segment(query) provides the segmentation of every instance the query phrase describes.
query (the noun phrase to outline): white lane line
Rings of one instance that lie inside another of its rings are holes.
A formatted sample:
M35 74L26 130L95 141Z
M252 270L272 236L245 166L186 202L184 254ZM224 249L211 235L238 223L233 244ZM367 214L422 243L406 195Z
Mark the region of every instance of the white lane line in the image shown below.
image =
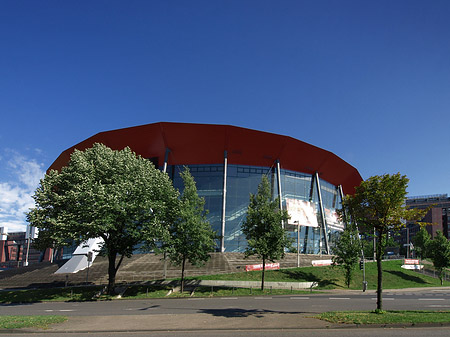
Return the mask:
M444 299L442 298L420 298L417 300L422 301L444 301Z
M308 300L311 298L307 297L290 297L291 300Z
M382 298L382 300L394 300L394 298ZM370 298L373 300L377 300L377 298Z
M450 307L450 305L430 305L427 307L440 308L446 308Z
M48 312L56 312L54 311L61 312L72 312L77 310L68 309L64 309L56 310L48 309L43 311Z
M223 300L236 300L239 298L235 297L229 297L225 298L226 297L220 299Z
M203 300L206 298L190 298L187 300L196 301Z
M350 298L340 297L330 297L329 300L350 300Z

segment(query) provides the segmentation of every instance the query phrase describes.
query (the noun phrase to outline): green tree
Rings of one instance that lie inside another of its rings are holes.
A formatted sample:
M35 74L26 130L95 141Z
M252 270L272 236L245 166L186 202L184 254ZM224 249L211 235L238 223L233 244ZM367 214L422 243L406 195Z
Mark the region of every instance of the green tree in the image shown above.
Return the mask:
M377 277L377 311L382 311L382 259L389 231L396 232L400 230L404 225L404 220L420 220L426 212L424 210L412 209L406 209L405 205L406 191L409 180L407 177L398 173L393 175L387 174L380 176L374 176L362 182L356 189L354 195L347 195L343 201L343 209L350 215L352 220L358 224L361 231L368 233L372 233L375 229L376 245Z
M428 232L425 227L422 227L412 239L414 246L415 251L418 256L422 259L426 258L427 256L427 248L430 242L431 238Z
M441 231L437 231L434 239L429 241L426 248L426 251L429 257L432 261L435 268L437 271L442 286L443 282L444 269L450 267L450 243L447 238L443 235Z
M358 231L350 225L341 232L333 250L334 255L332 261L333 259L333 265L338 265L344 269L345 277L345 283L349 289L352 278L353 272L358 263L361 252L361 243L358 236Z
M246 219L242 226L242 230L247 240L248 245L245 252L245 256L255 255L262 260L262 264L263 268L262 273L261 290L264 290L265 265L267 260L274 262L277 259L284 257L285 253L285 248L289 248L292 241L288 236L282 225L283 221L287 221L289 218L288 211L279 209L279 198L273 201L269 182L266 176L263 176L262 180L258 187L257 195L251 194Z
M167 175L156 169L151 162L137 155L128 148L116 152L102 144L94 144L92 148L81 151L74 151L67 166L59 172L52 170L42 180L34 195L35 206L28 214L28 222L40 230L36 245L41 246L53 242L58 246L70 244L74 241L79 243L91 238L101 237L103 241L102 251L107 255L109 261L108 272L108 293L113 294L116 275L124 256L131 256L136 245L143 242L153 246L158 240L166 240L169 234L167 224L173 220L174 212L178 207L178 195ZM116 264L118 254L120 258Z
M207 213L204 209L205 199L198 196L196 185L194 179L186 166L184 170L180 175L184 183L184 189L180 201L180 212L177 220L172 224L170 229L171 237L167 249L171 261L177 265L181 265L182 270L181 285L181 291L184 292L185 265L187 260L193 265L203 265L210 257L209 253L215 250L215 241L216 235L206 218Z

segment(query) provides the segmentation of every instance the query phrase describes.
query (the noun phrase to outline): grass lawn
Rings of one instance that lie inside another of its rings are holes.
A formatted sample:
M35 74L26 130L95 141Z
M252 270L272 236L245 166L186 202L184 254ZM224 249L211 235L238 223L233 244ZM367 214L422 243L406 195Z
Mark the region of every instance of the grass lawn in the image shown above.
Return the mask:
M9 329L32 328L37 328L46 329L50 324L61 323L67 320L66 316L46 315L44 316L0 316L0 329Z
M78 287L60 288L38 289L14 290L0 292L0 303L29 303L45 301L89 301L103 288L100 286L96 286L94 287Z
M345 286L343 270L339 266L334 267L330 266L328 267L308 267L266 271L265 280L277 282L318 282L318 289L325 289L348 288ZM383 289L397 289L406 288L440 286L440 280L409 270L402 269L403 260L383 261ZM261 271L253 271L238 273L201 276L196 277L193 279L212 280L244 280L261 281ZM366 265L366 281L368 281L368 289L376 289L377 279L377 270L375 262L368 262ZM355 268L351 284L349 289L361 289L363 278L362 271ZM445 281L443 286L450 286L450 282Z
M197 287L193 293L186 291L184 293L176 292L168 293L173 289L169 286L160 285L129 285L121 297L123 299L135 299L183 297L216 297L239 296L277 295L300 294L310 293L308 291L294 290L266 289L262 291L259 289L216 287ZM71 288L35 289L30 290L4 291L0 292L0 303L31 303L36 302L67 301L86 301L111 300L118 299L118 297L106 295L96 296L102 287L75 287Z
M116 298L105 295L94 297L101 291L100 287L80 287L5 291L0 291L0 303L25 303L45 301L77 301L108 300ZM266 281L283 282L299 282L312 281L318 283L318 289L345 289L343 272L341 267L309 267L266 271ZM383 289L389 289L440 286L439 280L408 270L401 269L402 261L384 261L383 266ZM199 297L231 296L274 295L293 294L303 294L308 291L273 290L267 289L263 292L258 289L249 289L210 287L198 287L192 296ZM128 286L122 298L161 298L166 297L171 289L170 285L141 285ZM196 277L191 279L261 281L261 271L227 274L222 274ZM366 263L366 279L368 283L368 289L376 289L377 272L375 263ZM362 273L359 269L354 271L354 277L349 289L362 289ZM182 294L175 292L169 297L187 297L192 295L188 292ZM444 282L444 286L450 286L450 282Z
M439 323L450 323L450 311L386 311L386 312L378 314L374 312L328 312L315 316L316 318L334 323L357 324L408 324Z

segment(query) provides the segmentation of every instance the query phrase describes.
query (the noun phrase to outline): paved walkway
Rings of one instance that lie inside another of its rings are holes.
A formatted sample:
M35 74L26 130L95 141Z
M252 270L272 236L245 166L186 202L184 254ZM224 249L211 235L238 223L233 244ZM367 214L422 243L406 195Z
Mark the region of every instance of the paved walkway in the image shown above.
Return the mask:
M93 332L123 332L164 331L209 330L240 330L263 329L322 329L344 327L349 328L358 326L351 324L342 325L330 323L313 318L314 314L302 313L289 313L245 312L238 311L227 315L214 315L201 313L197 314L177 314L143 315L85 316L69 316L66 322L50 326L46 332L51 333L74 332L84 333ZM450 287L420 288L387 290L383 292L438 291L449 291ZM362 291L350 290L332 290L325 292L334 293L362 293ZM373 289L367 293L376 293Z
M310 317L313 315L303 314L252 313L242 315L238 312L233 317L218 316L214 316L210 314L175 314L153 315L131 315L109 316L92 316L88 317L82 316L69 317L67 322L51 326L46 332L98 332L165 331L208 330L224 330L273 329L323 329L338 326Z

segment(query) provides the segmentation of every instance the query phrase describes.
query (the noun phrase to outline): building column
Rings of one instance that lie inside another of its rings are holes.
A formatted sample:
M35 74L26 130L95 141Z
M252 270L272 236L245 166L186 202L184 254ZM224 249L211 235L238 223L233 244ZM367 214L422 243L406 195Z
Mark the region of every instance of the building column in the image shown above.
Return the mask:
M170 151L170 149L168 148L166 148L164 162L163 168L163 172L166 173L167 171L168 162L168 158Z
M305 231L304 242L303 249L303 253L306 254L307 254L307 248L309 238L310 240L310 235L312 232L312 238L314 241L314 231L308 226L306 226ZM312 203L313 201L313 197L315 181L315 175L312 175L311 177L311 181L309 197L309 202Z
M319 205L322 223L321 229L320 248L320 255L321 253L322 239L322 235L323 235L325 242L326 255L327 254L329 254L329 247L327 233L327 228L324 213L324 209L322 200L321 191L320 180L318 172L316 172L315 175L316 185L318 193Z
M344 196L343 193L342 185L338 185L338 194L340 198L341 202L341 206L342 205ZM343 207L342 209L344 220L344 225L345 227L343 228L346 228L348 224L347 223L347 218L345 213L345 209Z
M280 211L283 210L282 203L282 198L281 179L281 173L280 162L281 161L277 160L277 169L278 191L279 205ZM282 223L284 230L286 226L286 225L284 220L283 219Z
M225 237L225 233L226 213L226 205L227 183L227 168L228 162L227 155L227 151L224 151L224 163L223 184L223 191L222 208L222 212L221 235L221 239L220 248L221 252L225 252L225 245L224 241Z

